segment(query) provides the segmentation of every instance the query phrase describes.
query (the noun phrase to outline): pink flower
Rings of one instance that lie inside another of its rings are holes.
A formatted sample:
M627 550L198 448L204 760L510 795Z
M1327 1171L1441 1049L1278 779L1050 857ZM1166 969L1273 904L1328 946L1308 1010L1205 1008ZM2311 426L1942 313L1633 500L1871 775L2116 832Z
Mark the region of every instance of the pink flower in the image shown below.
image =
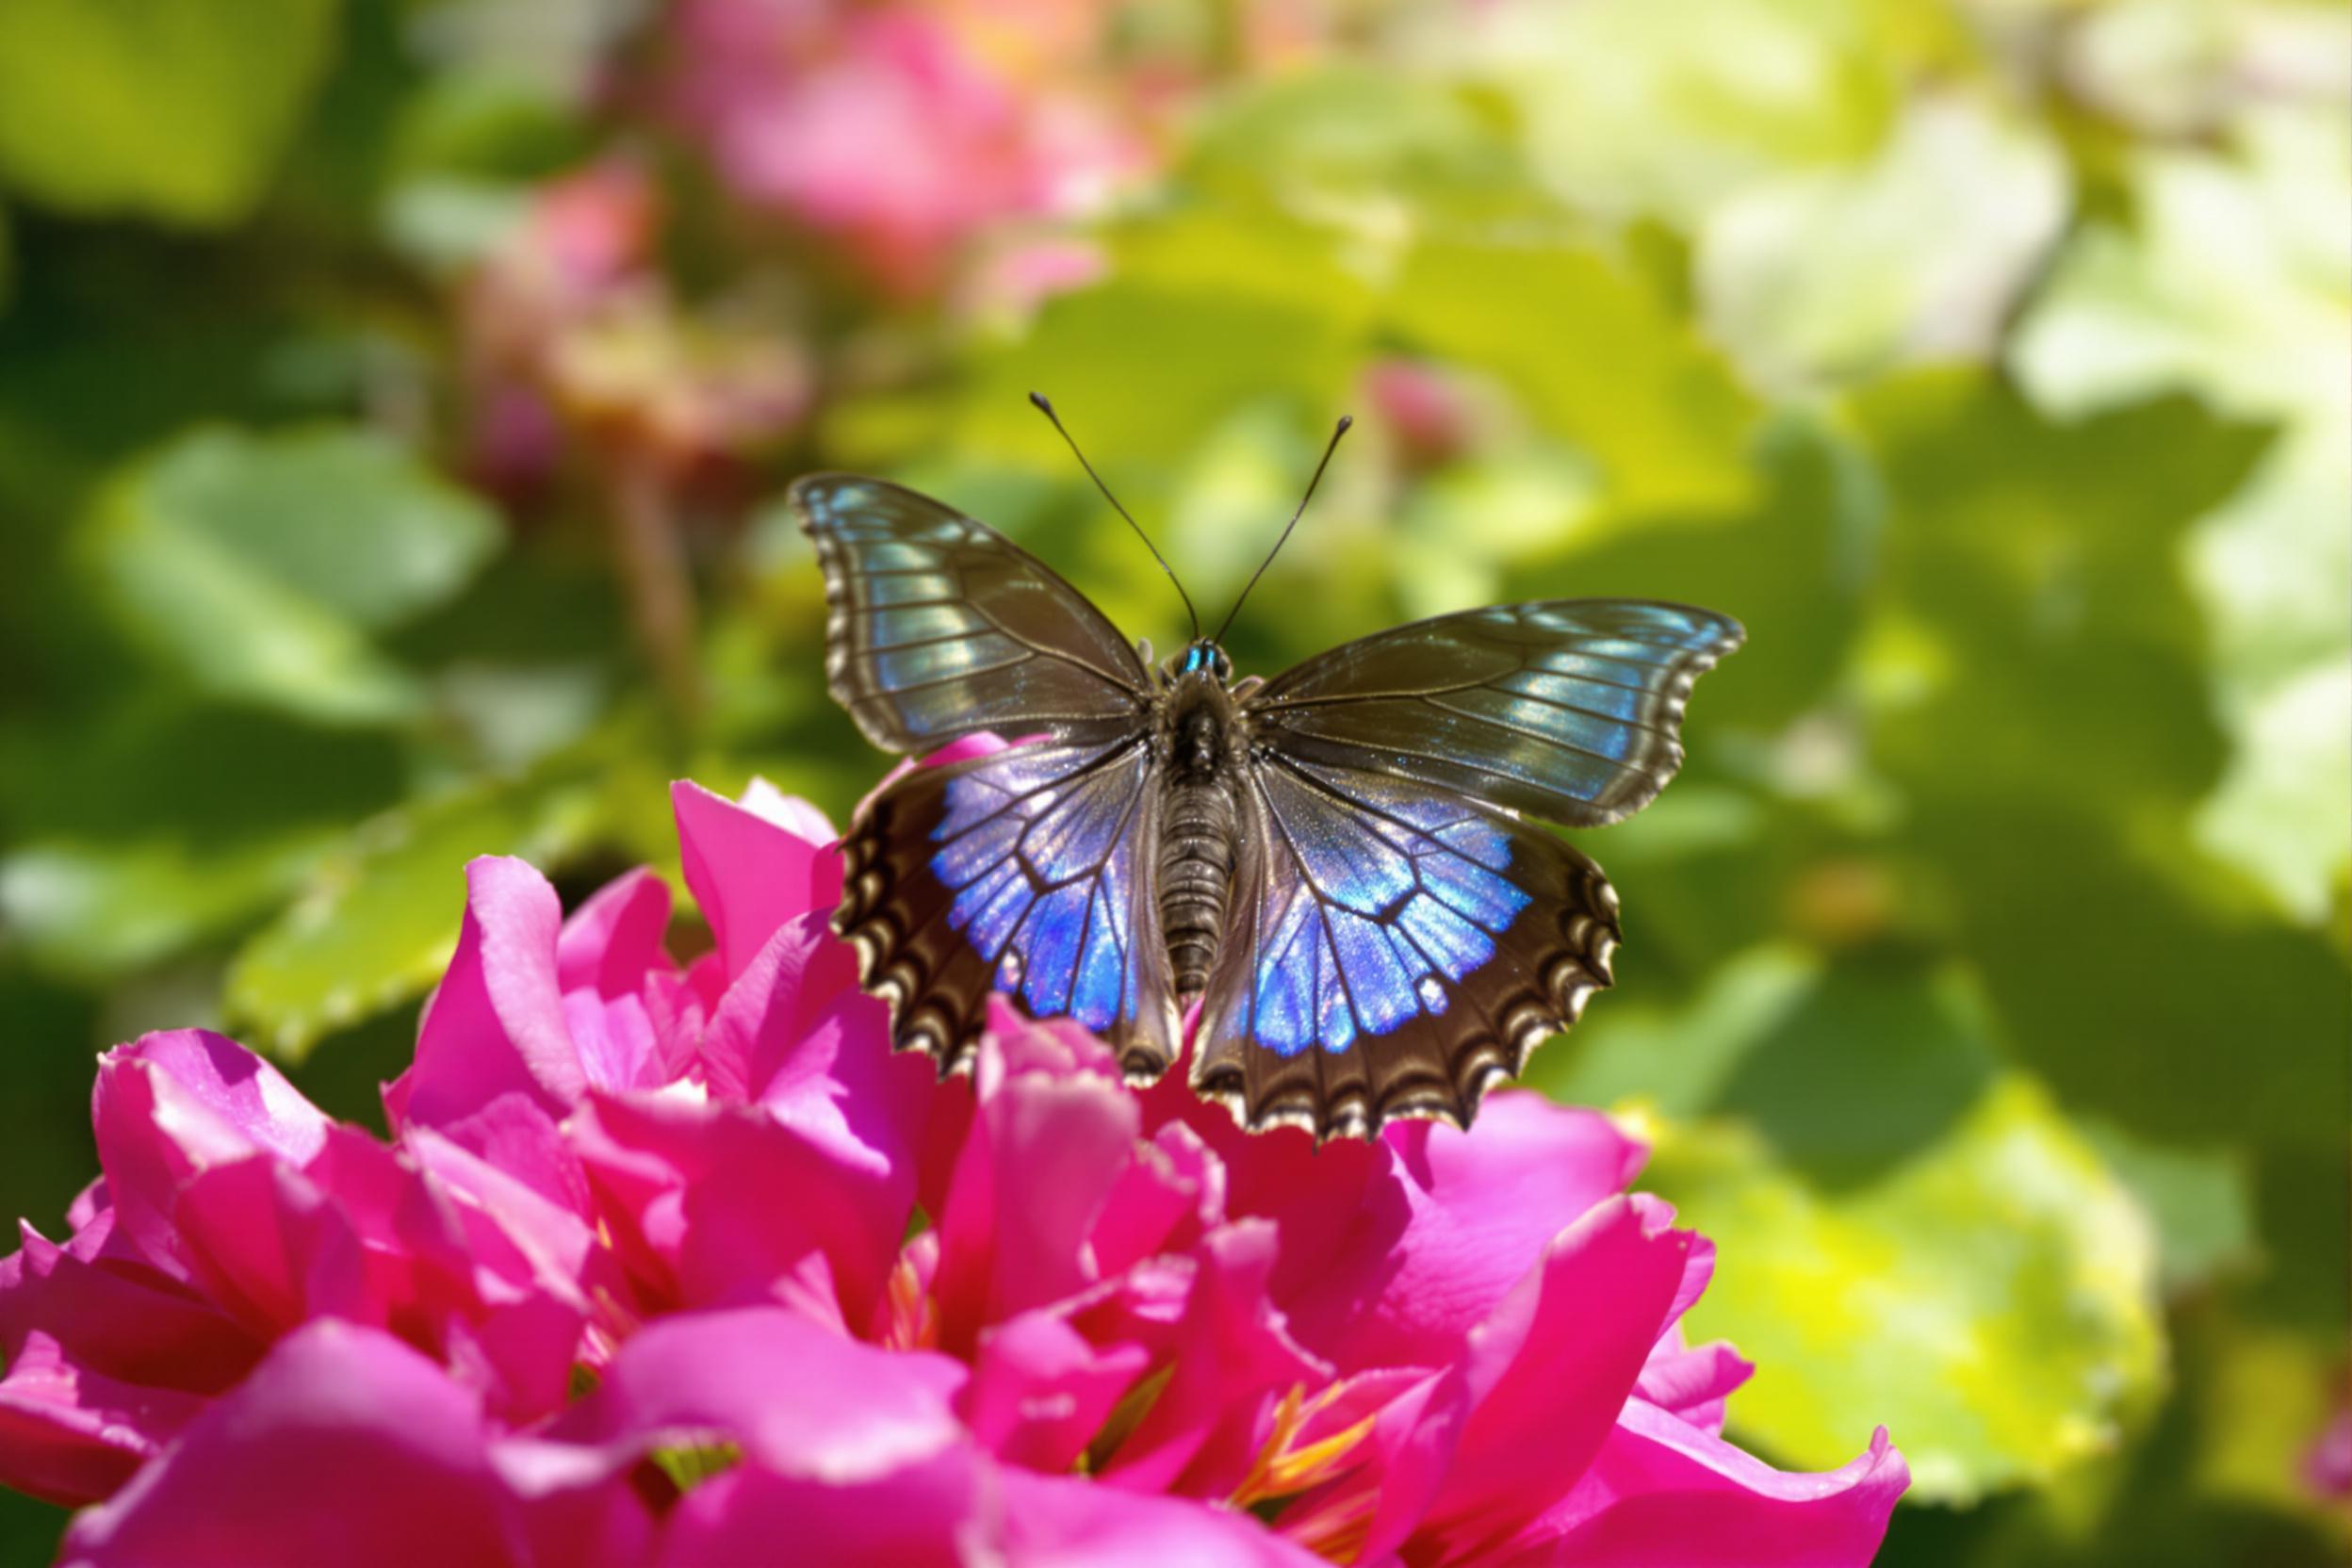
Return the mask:
M0 1268L0 1479L85 1510L64 1544L69 1563L706 1563L762 1558L787 1538L808 1559L844 1562L1617 1563L1867 1561L1908 1478L1883 1433L1839 1472L1778 1474L1721 1438L1723 1405L1749 1367L1725 1346L1688 1346L1677 1325L1713 1268L1713 1250L1653 1198L1625 1193L1642 1152L1604 1118L1518 1093L1496 1097L1473 1135L1418 1123L1316 1153L1302 1134L1248 1137L1174 1082L1137 1096L1091 1036L998 1008L972 1078L937 1082L926 1061L897 1055L825 918L841 884L831 831L810 808L759 787L740 804L682 784L674 792L687 881L714 945L688 965L670 956L671 890L646 872L621 877L564 919L551 887L520 861L476 861L458 951L422 1021L414 1066L385 1091L390 1144L322 1117L275 1070L224 1038L191 1031L148 1037L104 1058L94 1110L103 1174L57 1246L32 1232Z
M721 305L699 311L680 305L661 269L659 248L664 218L653 180L632 161L610 157L538 187L514 232L465 279L460 304L477 410L473 432L477 466L488 481L521 489L545 479L562 459L567 425L596 442L642 453L673 473L722 462L783 435L798 423L812 398L811 376L799 345L786 333Z
M1085 208L1145 160L1140 131L1081 88L1082 73L1055 69L1086 57L1099 24L1082 7L1026 6L1005 24L982 13L904 5L860 8L816 0L692 0L674 25L675 76L668 92L672 115L708 146L721 175L739 197L834 237L882 287L904 296L930 293L948 274L958 249L974 234L998 220L1064 217Z

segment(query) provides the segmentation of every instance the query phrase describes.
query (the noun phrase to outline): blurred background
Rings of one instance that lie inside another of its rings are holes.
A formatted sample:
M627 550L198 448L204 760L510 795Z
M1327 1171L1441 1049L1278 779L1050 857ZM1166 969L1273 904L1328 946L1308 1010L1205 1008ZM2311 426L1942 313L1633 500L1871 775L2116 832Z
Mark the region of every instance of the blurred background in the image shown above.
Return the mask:
M1307 520L1230 641L1257 672L1404 618L1509 598L1624 594L1692 600L1743 618L1752 640L1694 698L1684 778L1636 822L1584 840L1625 898L1621 986L1532 1070L1542 1088L1632 1117L1658 1144L1648 1178L1723 1249L1696 1331L1733 1337L1762 1367L1733 1405L1735 1437L1788 1466L1835 1465L1888 1423L1918 1478L1883 1559L1892 1564L2329 1562L2352 1541L2346 1317L2352 826L2352 14L2342 6L2188 0L1495 0L1459 4L1081 0L8 0L0 33L0 1204L49 1230L93 1168L86 1110L93 1051L153 1026L208 1021L275 1055L330 1109L370 1123L455 933L467 856L526 854L577 895L629 863L675 864L663 782L683 774L729 791L759 772L841 814L884 766L824 696L819 575L777 498L797 472L852 466L933 491L1013 534L1163 648L1182 633L1172 594L1021 398L1040 387L1206 604L1225 603L1274 534L1338 412L1360 420ZM42 1560L61 1517L1 1499L0 1554Z

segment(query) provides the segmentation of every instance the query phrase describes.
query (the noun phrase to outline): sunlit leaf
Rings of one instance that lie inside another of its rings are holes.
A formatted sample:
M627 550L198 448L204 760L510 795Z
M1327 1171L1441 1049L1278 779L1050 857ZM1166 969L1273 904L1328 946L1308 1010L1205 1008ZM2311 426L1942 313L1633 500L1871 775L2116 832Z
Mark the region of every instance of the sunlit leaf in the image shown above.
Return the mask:
M1745 461L1757 410L1721 358L1629 267L1577 245L1431 243L1413 252L1390 299L1390 329L1425 354L1476 364L1508 383L1546 430L1589 450L1598 463L1612 500L1627 509L1730 507L1747 499L1753 483Z
M112 484L83 527L80 547L124 631L178 674L213 694L251 699L326 722L380 722L412 712L420 698L414 680L378 649L368 633L412 616L460 589L498 544L497 523L480 500L439 481L388 442L367 433L324 429L269 437L221 431L188 436Z
M423 992L439 975L453 949L465 901L465 864L480 855L515 855L550 866L607 830L608 788L593 769L574 763L507 782L490 782L403 808L365 824L318 866L300 898L241 948L229 972L224 1004L231 1024L248 1043L286 1059L300 1060L320 1037Z
M2155 1308L2156 1244L2136 1204L2028 1080L2001 1078L1950 1133L1872 1184L1829 1197L1776 1162L1756 1135L1713 1122L1669 1130L1647 1179L1720 1246L1721 1266L1690 1324L1694 1335L1728 1337L1759 1365L1754 1381L1732 1399L1734 1431L1784 1460L1810 1467L1839 1463L1861 1446L1869 1421L1884 1421L1912 1464L1915 1499L1960 1500L2053 1475L2074 1462L2113 1450L2160 1387L2164 1338Z
M242 217L260 197L330 57L338 9L332 0L6 0L0 9L0 178L44 204L85 212L132 211L189 224L225 224Z
M1870 161L1857 167L1809 170L1760 182L1716 207L1702 229L1696 271L1707 319L1753 371L1774 384L1797 387L1926 358L1986 358L1997 349L2008 313L2057 236L2069 207L2066 167L2052 139L1965 103L1931 101L1912 110Z

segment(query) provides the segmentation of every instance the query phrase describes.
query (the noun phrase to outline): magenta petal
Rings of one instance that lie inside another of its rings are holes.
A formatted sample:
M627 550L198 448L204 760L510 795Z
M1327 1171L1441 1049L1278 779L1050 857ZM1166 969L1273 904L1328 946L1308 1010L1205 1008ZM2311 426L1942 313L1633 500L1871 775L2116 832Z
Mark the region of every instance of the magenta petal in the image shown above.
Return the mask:
M1079 1568L1083 1565L1116 1563L1124 1568L1194 1568L1206 1563L1236 1568L1324 1568L1324 1560L1279 1537L1250 1516L1186 1499L1148 1495L1072 1478L1046 1477L1006 1468L998 1477L1003 1523L1002 1561L1009 1568Z
M169 1102L175 1107L200 1107L235 1137L232 1143L209 1126L179 1125L175 1115L172 1135L185 1144L191 1162L201 1163L211 1154L229 1158L253 1151L267 1151L298 1165L309 1159L322 1144L332 1120L309 1102L274 1067L237 1042L207 1031L188 1029L152 1034L105 1054L101 1068L142 1063L169 1080L172 1091ZM104 1101L106 1090L103 1070L97 1099Z
M1542 1261L1467 1340L1465 1372L1472 1408L1446 1481L1414 1536L1416 1546L1443 1543L1445 1556L1462 1560L1511 1538L1573 1487L1612 1429L1672 1308L1694 1237L1668 1228L1666 1206L1638 1198L1609 1200L1563 1233L1546 1249Z
M513 1504L488 1464L483 1421L474 1399L417 1353L383 1333L323 1321L297 1331L271 1352L248 1380L190 1425L179 1441L108 1501L78 1516L68 1532L61 1560L74 1568L278 1568L321 1564L488 1568L515 1562L520 1531Z
M1463 1335L1502 1299L1551 1237L1631 1179L1644 1152L1598 1113L1560 1107L1528 1092L1491 1096L1473 1135L1428 1123L1411 1123L1383 1135L1384 1167L1366 1181L1355 1212L1320 1237L1283 1213L1285 1258L1276 1288L1300 1341L1349 1370L1380 1365L1442 1365L1459 1352ZM1244 1181L1236 1172L1235 1204L1243 1205Z
M779 1544L790 1543L789 1560L841 1568L962 1568L973 1560L966 1551L988 1512L984 1464L970 1449L956 1449L860 1483L831 1484L782 1476L748 1465L729 1471L690 1492L670 1517L659 1560L662 1568L727 1568L779 1561Z
M854 1328L870 1324L878 1309L912 1205L912 1172L847 1167L829 1150L754 1108L708 1104L658 1096L598 1097L573 1122L573 1138L598 1191L598 1215L633 1273L666 1275L681 1304L727 1304L760 1298L791 1282L838 1304L827 1311Z
M1751 1377L1755 1367L1728 1344L1717 1341L1692 1348L1682 1348L1679 1331L1655 1348L1637 1383L1637 1396L1711 1433L1721 1433L1727 1396Z
M201 1030L150 1035L102 1056L93 1101L93 1127L116 1221L126 1238L145 1254L173 1268L184 1267L185 1250L172 1221L180 1187L197 1170L259 1154L301 1164L321 1148L330 1123L274 1069L235 1042Z
M21 1227L23 1250L0 1263L0 1360L14 1377L24 1344L36 1335L51 1337L71 1361L108 1377L136 1384L212 1394L224 1390L250 1371L263 1346L202 1298L151 1267L102 1254L90 1258L52 1244L27 1225Z
M678 781L671 790L685 877L696 904L713 933L726 975L741 976L771 937L784 923L812 911L828 912L840 899L840 858L829 830L822 837L808 836L689 781Z
M1909 1478L1907 1467L1881 1428L1866 1452L1837 1471L1816 1474L1780 1472L1667 1413L1638 1399L1628 1404L1592 1469L1568 1500L1538 1525L1509 1561L1516 1568L1576 1564L1600 1568L1674 1568L1694 1561L1736 1561L1763 1568L1855 1568L1871 1560Z
M6 1378L0 1380L0 1483L55 1504L76 1507L108 1495L211 1403L206 1396L165 1387L134 1384L99 1373L69 1357L55 1339L44 1333L28 1336L10 1348Z
M964 1441L953 1404L967 1376L961 1364L931 1353L888 1351L843 1337L781 1307L682 1314L653 1324L624 1344L596 1392L559 1424L559 1434L574 1442L624 1443L646 1449L719 1439L738 1444L748 1462L781 1475L837 1484L871 1480L906 1465L937 1457Z
M1243 1478L1258 1450L1261 1416L1275 1400L1292 1389L1320 1387L1331 1372L1292 1341L1266 1298L1266 1282L1276 1257L1276 1228L1261 1219L1227 1226L1207 1238L1198 1251L1195 1277L1171 1344L1172 1373L1166 1387L1103 1469L1105 1482L1138 1491L1180 1490L1198 1495L1223 1495Z
M979 1443L1005 1461L1052 1473L1071 1467L1151 1359L1144 1346L1129 1344L1098 1348L1058 1316L1037 1311L1022 1314L984 1332L961 1405L964 1421Z
M199 1171L182 1184L173 1212L178 1242L197 1282L237 1319L263 1336L289 1331L312 1316L330 1315L380 1326L388 1319L387 1301L371 1278L365 1248L347 1213L316 1182L267 1156L258 1155Z
M1085 1039L1083 1058L1059 1036L1018 1026L985 1037L975 1072L980 1099L939 1220L941 1251L936 1290L947 1349L968 1352L981 1326L1070 1295L1099 1278L1089 1241L1106 1202L1132 1158L1139 1118L1133 1096L1108 1071L1071 1070L1079 1059L1109 1061L1100 1042ZM1009 1070L1012 1060L1036 1063L1033 1070Z
M562 925L557 945L558 982L562 992L588 989L608 1000L637 992L649 973L672 968L663 945L671 916L672 900L668 885L647 868L638 868L613 880L590 896Z
M564 1022L557 969L561 913L556 892L537 871L516 858L483 857L467 866L468 900L456 953L422 1020L414 1065L402 1081L402 1119L446 1129L504 1094L521 1093L558 1119L583 1094L589 1083Z

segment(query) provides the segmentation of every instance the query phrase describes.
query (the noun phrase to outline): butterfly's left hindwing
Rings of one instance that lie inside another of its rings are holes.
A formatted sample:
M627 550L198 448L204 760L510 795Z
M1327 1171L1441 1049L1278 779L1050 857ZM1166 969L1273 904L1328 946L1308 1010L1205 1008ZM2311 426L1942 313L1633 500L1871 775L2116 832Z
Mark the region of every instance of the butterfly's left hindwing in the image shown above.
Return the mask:
M1176 1029L1164 950L1145 880L1149 863L1142 849L1156 803L1152 756L1139 740L1087 744L1037 742L959 762L911 768L862 807L844 842L844 897L833 925L857 948L864 985L890 1004L896 1043L932 1054L944 1073L968 1067L984 1023L988 994L1002 989L1035 1017L1070 1017L1110 1042L1132 1076L1155 1078L1176 1055Z
M1610 984L1609 956L1619 938L1616 897L1596 864L1547 833L1509 815L1391 776L1270 760L1253 768L1247 812L1254 821L1235 893L1235 915L1213 973L1194 1045L1192 1083L1201 1094L1224 1102L1249 1129L1297 1124L1321 1136L1367 1136L1389 1119L1429 1117L1466 1127L1486 1089L1521 1070L1533 1046L1574 1021L1591 993Z

